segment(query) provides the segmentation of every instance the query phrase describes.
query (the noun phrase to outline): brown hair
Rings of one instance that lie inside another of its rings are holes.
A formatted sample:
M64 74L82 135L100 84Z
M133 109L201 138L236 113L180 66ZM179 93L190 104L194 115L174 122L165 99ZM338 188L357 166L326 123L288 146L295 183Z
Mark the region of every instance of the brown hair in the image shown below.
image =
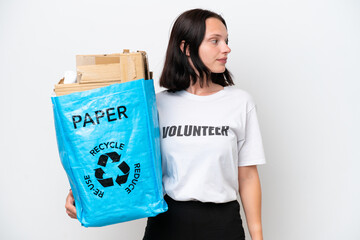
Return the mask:
M218 19L226 26L225 20L218 14L207 10L199 9L192 9L181 14L176 20L172 29L168 45L164 67L160 79L160 86L164 87L173 92L186 89L190 86L190 80L194 85L199 77L200 86L203 86L204 81L209 79L209 80L222 86L234 85L231 74L227 69L222 73L213 73L206 67L200 58L198 50L201 43L202 43L206 29L205 21L209 18L214 18ZM180 49L181 42L185 42L183 48L189 50L191 60L196 71L192 67L189 62L185 52ZM199 76L195 73L198 72Z

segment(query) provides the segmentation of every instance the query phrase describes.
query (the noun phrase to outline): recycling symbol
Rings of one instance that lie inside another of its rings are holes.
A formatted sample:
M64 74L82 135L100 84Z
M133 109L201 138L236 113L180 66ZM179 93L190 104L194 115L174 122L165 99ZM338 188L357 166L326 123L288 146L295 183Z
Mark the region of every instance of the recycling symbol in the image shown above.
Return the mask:
M127 163L123 161L123 162L120 163L120 159L121 155L119 155L115 152L110 152L100 156L97 165L102 166L100 167L95 169L95 176L99 183L104 187L109 187L114 185L114 179L116 183L120 186L126 182L128 178L129 174L130 168ZM108 174L107 175L105 171L108 167L109 169L113 167L115 167L114 166L119 169L119 174L116 174L115 178L107 176Z

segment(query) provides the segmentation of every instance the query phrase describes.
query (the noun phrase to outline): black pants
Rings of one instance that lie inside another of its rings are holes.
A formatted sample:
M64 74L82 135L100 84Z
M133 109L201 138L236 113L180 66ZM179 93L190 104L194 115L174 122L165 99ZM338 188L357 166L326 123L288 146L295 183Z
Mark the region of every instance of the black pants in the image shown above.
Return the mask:
M235 201L220 204L212 203L204 203L196 201L185 201L187 202L175 201L166 195L165 199L169 207L168 211L157 216L148 218L147 226L143 240L244 240L245 236L239 211L240 211L239 203Z

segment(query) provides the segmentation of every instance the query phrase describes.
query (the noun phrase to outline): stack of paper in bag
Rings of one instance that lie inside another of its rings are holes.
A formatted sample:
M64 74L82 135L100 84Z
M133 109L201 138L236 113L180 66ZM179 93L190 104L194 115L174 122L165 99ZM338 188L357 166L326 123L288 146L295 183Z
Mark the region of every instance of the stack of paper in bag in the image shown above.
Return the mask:
M145 51L129 52L129 50L124 50L123 53L108 54L100 55L76 55L77 83L64 84L64 79L60 80L58 84L56 84L54 89L56 96L66 95L75 92L80 92L110 85L116 83L120 83L140 79L151 79L151 73L149 72L148 65L147 56Z

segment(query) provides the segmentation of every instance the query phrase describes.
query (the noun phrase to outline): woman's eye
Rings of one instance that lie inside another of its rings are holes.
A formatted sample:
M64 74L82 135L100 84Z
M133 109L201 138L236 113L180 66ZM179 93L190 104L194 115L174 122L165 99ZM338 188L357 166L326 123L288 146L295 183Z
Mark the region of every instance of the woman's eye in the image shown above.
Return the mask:
M216 39L214 39L210 41L213 43L216 44L218 43L218 40Z

